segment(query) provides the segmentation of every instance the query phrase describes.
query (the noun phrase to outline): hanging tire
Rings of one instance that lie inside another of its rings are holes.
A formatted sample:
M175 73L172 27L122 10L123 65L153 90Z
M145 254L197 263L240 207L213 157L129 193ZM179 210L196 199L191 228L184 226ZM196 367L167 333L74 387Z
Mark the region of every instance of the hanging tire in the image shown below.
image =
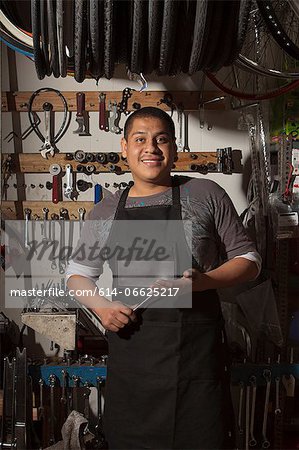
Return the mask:
M67 73L67 59L65 47L65 22L64 17L65 19L64 13L65 15L64 6L64 0L56 0L56 13L57 31L58 51L59 69L61 77L66 77Z
M147 29L146 25L147 9L147 2L142 1L138 0L133 0L133 17L132 40L131 51L129 68L131 72L136 73L143 72L144 66L144 57L145 53L144 48L147 41Z
M47 0L47 6L48 28L48 33L50 49L50 64L54 77L57 78L60 76L59 63L58 47L56 19L56 3L51 0Z
M103 75L103 68L104 36L104 9L102 1L94 0L90 0L89 5L89 25L90 47L90 71L93 77L97 79Z
M114 38L114 25L113 27L114 19L114 0L104 0L104 73L106 78L110 80L113 75L114 71L114 65L115 60L114 59L115 55Z
M74 31L74 66L75 72L74 76L76 81L80 83L84 81L86 73L86 62L87 40L87 4L86 0L75 0L75 9L74 20L75 24Z
M41 50L40 31L40 4L39 0L31 0L31 14L32 26L33 44L33 48L35 67L37 76L41 81L45 77L46 73L46 69L45 62L43 54Z
M175 49L173 44L174 42L177 30L178 8L179 2L171 0L164 0L163 17L163 21L161 38L160 51L160 55L158 71L159 75L168 75L170 71L171 63L173 55Z
M206 23L208 7L208 0L197 0L196 5L195 23L194 28L193 38L193 42L192 46L188 72L190 76L195 73L198 69L199 64L201 55L202 54L203 40L206 27Z

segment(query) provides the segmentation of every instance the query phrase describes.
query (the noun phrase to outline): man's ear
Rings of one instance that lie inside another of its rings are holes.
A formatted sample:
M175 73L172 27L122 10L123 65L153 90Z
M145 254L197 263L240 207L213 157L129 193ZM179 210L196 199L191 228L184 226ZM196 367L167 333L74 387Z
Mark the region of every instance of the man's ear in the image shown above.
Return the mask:
M125 138L123 137L121 140L121 150L122 156L123 158L127 158L127 142Z
M177 145L175 141L174 144L174 161L175 163L178 159L177 150Z

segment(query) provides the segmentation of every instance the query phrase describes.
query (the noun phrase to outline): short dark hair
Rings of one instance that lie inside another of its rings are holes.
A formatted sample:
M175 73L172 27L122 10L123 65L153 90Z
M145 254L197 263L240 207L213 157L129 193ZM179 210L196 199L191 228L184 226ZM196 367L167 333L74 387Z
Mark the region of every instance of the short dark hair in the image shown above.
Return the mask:
M133 121L138 118L156 118L166 123L172 138L175 139L175 126L173 121L171 117L163 110L159 108L155 107L144 107L140 109L133 112L128 118L125 123L124 128L124 137L127 141L128 135L133 125Z

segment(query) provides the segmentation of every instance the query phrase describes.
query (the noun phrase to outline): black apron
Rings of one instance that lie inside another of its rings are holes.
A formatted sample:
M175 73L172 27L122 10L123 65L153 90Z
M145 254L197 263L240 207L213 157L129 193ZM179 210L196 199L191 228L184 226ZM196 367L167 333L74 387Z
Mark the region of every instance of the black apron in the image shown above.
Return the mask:
M138 322L127 326L117 333L108 331L109 353L105 394L104 423L104 432L110 449L223 449L225 439L224 408L227 399L224 387L223 334L223 321L219 300L215 290L200 292L193 292L192 299L193 305L192 309L174 308L148 308L138 312ZM180 259L188 253L196 268L196 261L190 254L190 250L186 241L181 212L179 184L174 181L172 191L172 205L125 208L129 189L124 190L118 204L109 238L109 242L114 242L122 226L122 220L179 220L181 225L181 238L178 246ZM176 267L181 273L190 267L181 267ZM117 287L116 281L113 287Z

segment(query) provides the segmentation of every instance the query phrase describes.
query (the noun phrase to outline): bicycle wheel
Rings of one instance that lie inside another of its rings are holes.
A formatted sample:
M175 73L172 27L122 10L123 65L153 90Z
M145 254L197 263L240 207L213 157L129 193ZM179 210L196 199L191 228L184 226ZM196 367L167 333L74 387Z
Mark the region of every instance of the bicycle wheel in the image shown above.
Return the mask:
M196 4L196 8L195 23L193 35L193 44L192 46L188 72L190 76L195 73L198 69L199 61L202 53L203 41L206 29L206 20L207 16L208 4L207 0L197 0Z
M74 76L76 81L80 83L84 82L86 71L86 60L87 38L87 5L86 0L75 0L75 12L74 16L75 20L74 39L74 68L75 72Z
M299 17L294 9L290 7L290 2L279 0L256 0L261 14L267 26L273 37L281 48L289 55L293 58L299 60Z
M163 4L162 0L148 0L148 34L147 51L147 55L145 63L145 68L144 73L148 74L157 69L158 64L159 60L159 52L161 40L161 33L163 17Z
M46 73L46 69L45 62L43 54L41 50L41 43L40 36L41 38L40 23L40 4L39 0L32 0L31 5L32 28L33 42L33 48L35 67L37 76L41 81L45 77Z
M50 48L50 63L54 77L57 78L60 76L59 63L58 48L57 31L56 33L57 28L56 21L56 3L51 0L47 0L47 4L48 26L48 32Z
M49 46L48 30L47 19L47 5L45 1L41 1L43 2L40 2L40 13L41 35L41 46L44 57L46 69L46 75L49 76L52 74L52 71L50 63Z
M296 81L299 77L299 65L298 61L291 57L280 48L269 32L255 3L253 3L249 16L247 33L243 45L241 53L238 58L236 64L213 73L208 73L209 78L221 89L231 95L242 98L254 100L260 100L274 97L297 87Z

